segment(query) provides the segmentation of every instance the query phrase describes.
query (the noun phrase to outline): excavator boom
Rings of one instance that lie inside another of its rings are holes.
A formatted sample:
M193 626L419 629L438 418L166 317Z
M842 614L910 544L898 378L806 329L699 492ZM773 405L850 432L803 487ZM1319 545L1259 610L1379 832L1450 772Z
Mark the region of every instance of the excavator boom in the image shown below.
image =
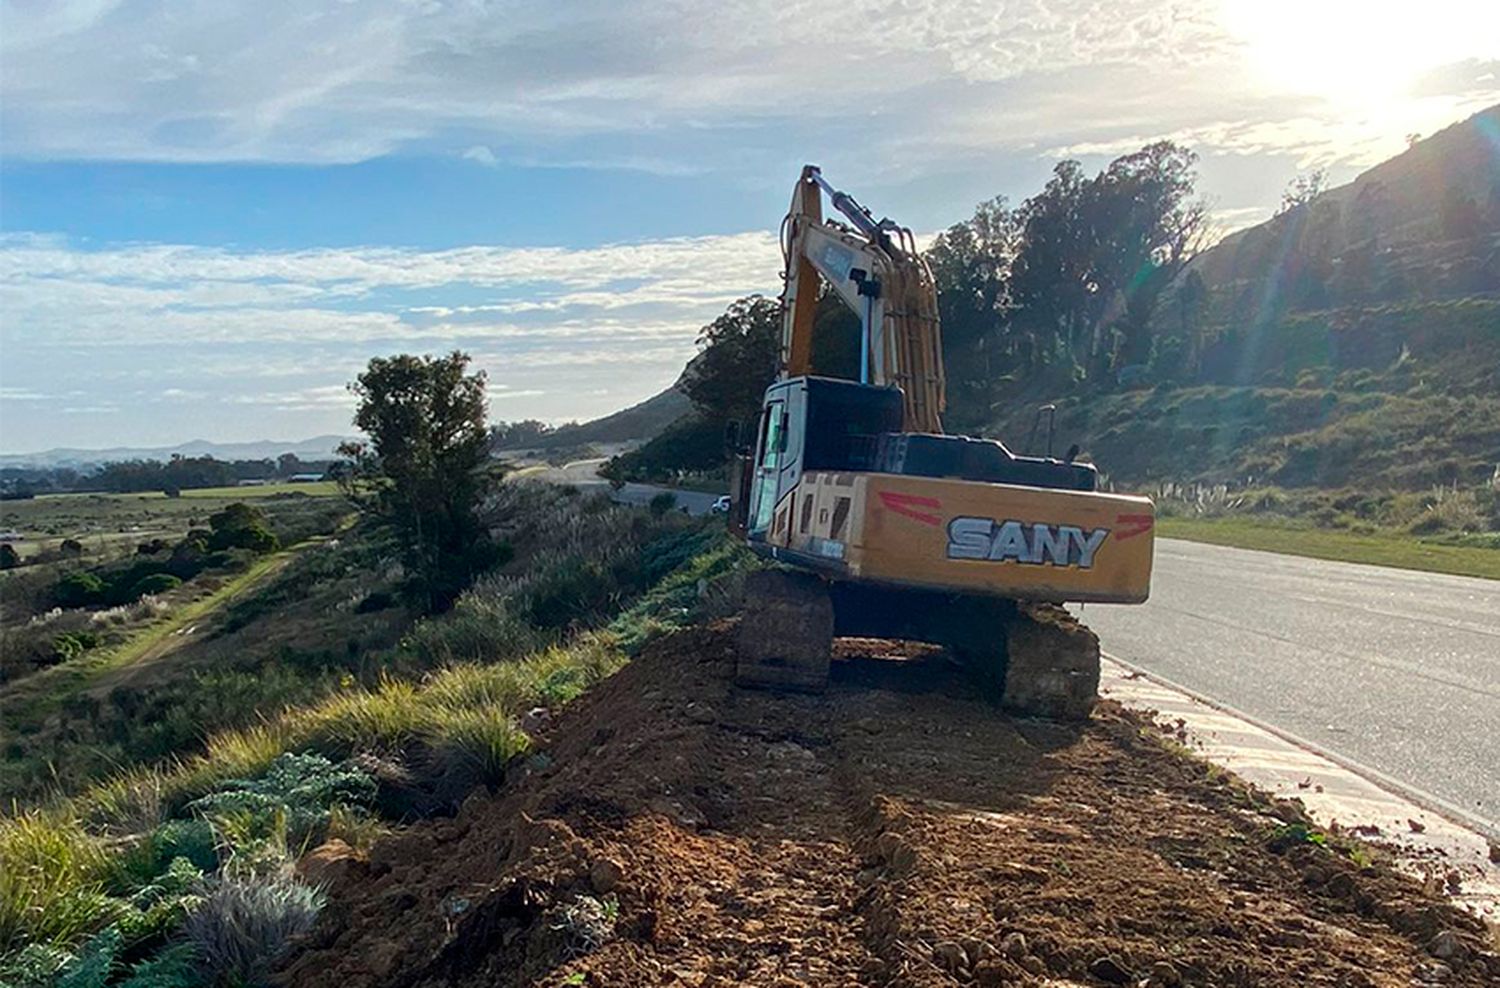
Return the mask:
M945 386L935 284L910 230L887 219L877 221L853 197L830 186L815 165L803 168L783 230L786 278L783 300L782 378L812 374L812 335L820 277L861 320L860 383L900 387L904 397L904 429L911 432L942 433L941 415L945 405ZM849 220L849 226L823 219L822 198L825 192L836 210Z

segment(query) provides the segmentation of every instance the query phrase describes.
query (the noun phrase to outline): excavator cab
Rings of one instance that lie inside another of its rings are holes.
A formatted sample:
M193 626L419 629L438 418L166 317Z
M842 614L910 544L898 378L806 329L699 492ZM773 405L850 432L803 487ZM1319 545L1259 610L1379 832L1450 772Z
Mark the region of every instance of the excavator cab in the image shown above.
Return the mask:
M873 469L880 435L900 430L902 418L902 396L898 388L871 386L832 378L798 377L775 382L765 393L760 419L748 497L747 536L752 540L764 541L770 529L776 504L798 484L808 470L852 471Z

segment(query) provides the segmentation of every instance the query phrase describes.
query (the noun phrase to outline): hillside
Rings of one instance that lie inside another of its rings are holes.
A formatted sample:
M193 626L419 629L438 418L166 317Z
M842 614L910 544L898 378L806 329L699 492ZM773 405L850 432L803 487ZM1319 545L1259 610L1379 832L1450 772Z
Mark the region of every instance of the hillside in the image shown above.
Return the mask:
M555 449L578 447L593 444L612 444L648 440L685 416L691 410L691 403L680 386L692 366L691 361L675 383L650 398L609 415L582 423L569 423L548 431L539 439L533 436L518 440L497 442L496 450L527 448Z
M1026 435L1035 403L1051 399L1059 403L1059 445L1077 441L1117 481L1138 486L1162 481L1328 488L1361 487L1411 491L1439 484L1486 485L1500 464L1500 164L1489 135L1500 129L1500 106L1441 131L1344 185L1227 239L1195 258L1156 315L1157 349L1173 343L1187 350L1176 370L1156 364L1156 377L1130 390L1084 386L1067 392L1023 390L1014 408L994 419L993 431L1011 439ZM1206 291L1199 328L1183 334L1184 285L1197 278Z
M1192 266L1216 292L1237 289L1247 302L1259 290L1258 303L1293 300L1298 290L1318 292L1345 302L1449 298L1471 294L1500 292L1500 245L1495 216L1500 207L1500 161L1495 152L1494 135L1500 132L1500 107L1496 105L1414 144L1405 152L1362 173L1351 183L1326 191L1306 205L1232 235L1198 257Z

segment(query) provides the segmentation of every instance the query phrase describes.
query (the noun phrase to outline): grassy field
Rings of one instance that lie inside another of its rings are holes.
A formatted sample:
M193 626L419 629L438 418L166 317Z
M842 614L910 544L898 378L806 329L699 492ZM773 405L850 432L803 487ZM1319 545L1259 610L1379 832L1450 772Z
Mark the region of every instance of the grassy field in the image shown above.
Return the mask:
M1264 520L1235 517L1199 519L1168 517L1158 519L1158 536L1324 559L1485 578L1500 579L1500 550L1441 544L1399 534L1358 534Z
M0 503L0 529L17 531L24 537L14 544L23 557L40 551L56 549L63 539L72 538L82 542L86 554L95 558L132 548L135 541L183 534L188 528L205 526L209 515L234 502L252 502L272 516L338 496L337 483L325 481L305 484L276 484L257 487L218 487L183 491L180 498L168 498L163 492L54 494Z
M33 715L51 710L69 693L94 687L96 678L106 672L134 664L170 650L172 637L184 632L228 603L251 591L286 566L297 553L323 541L317 538L270 554L257 560L242 572L234 574L212 590L171 611L166 616L141 627L119 647L92 651L79 658L44 670L0 689L0 710L24 707Z

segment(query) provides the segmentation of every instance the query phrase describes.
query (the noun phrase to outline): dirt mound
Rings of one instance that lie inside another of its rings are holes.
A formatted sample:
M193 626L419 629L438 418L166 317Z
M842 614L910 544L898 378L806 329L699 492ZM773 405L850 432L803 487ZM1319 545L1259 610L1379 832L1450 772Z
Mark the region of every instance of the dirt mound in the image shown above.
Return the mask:
M332 871L331 903L318 932L285 973L294 985L949 985L1326 985L1495 984L1500 964L1480 924L1388 869L1319 843L1292 805L1273 806L1224 775L1171 751L1137 718L1108 703L1077 728L1010 718L975 697L973 685L938 653L879 642L841 642L829 691L823 696L779 695L732 688L732 628L721 626L672 636L565 711L522 773L497 794L472 796L456 819L424 823L378 844L368 859Z

